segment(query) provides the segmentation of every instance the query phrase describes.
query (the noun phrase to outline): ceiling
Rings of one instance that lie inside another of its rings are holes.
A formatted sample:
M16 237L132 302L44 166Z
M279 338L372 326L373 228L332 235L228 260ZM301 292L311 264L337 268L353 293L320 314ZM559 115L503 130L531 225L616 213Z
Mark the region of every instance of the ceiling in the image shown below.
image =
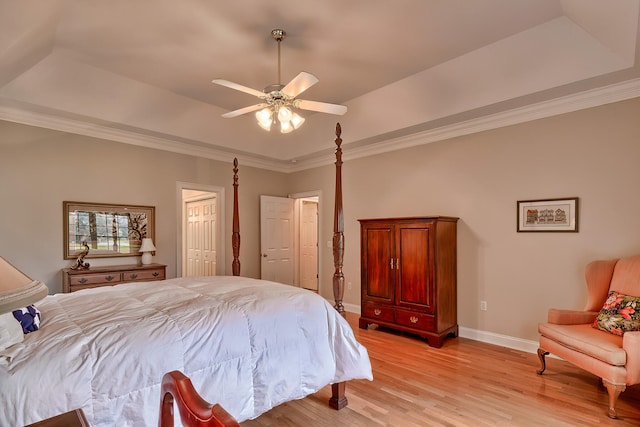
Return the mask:
M638 25L640 0L473 0L280 0L276 3L262 0L112 0L103 2L80 0L49 0L45 2L0 0L0 119L222 160L238 157L241 163L285 172L303 169L332 161L335 122L342 123L345 158L368 155L624 99L640 96ZM256 103L256 97L210 83L216 77L258 89L277 82L277 46L270 33L273 28L284 28L288 34L282 45L282 79L284 84L301 71L311 72L321 80L300 98L346 105L349 110L343 117L302 111L307 120L303 127L287 135L260 129L252 114L228 120L220 114Z

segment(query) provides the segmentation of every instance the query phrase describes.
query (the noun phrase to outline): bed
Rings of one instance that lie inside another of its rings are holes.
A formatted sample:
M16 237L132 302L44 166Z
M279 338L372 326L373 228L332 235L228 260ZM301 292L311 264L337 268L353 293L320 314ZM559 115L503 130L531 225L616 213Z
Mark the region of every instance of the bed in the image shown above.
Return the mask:
M24 341L0 353L0 426L21 426L81 407L92 426L152 426L158 423L161 379L165 373L177 370L187 375L204 398L221 405L240 422L253 418L286 401L302 398L332 383L331 407L338 409L346 405L345 380L372 378L370 362L365 348L358 343L344 317L342 259L343 254L340 125L336 129L336 201L334 233L334 306L315 293L287 285L241 277L239 255L240 242L238 206L238 163L234 160L234 205L232 243L233 251L232 276L181 278L150 282L141 282L89 289L69 294L50 295L36 305L43 315L39 330L25 335Z

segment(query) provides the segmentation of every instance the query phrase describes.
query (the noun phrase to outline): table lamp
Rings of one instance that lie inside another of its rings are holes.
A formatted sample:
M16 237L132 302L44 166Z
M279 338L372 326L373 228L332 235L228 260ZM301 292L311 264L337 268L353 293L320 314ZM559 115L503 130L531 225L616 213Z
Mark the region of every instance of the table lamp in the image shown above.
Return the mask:
M155 251L156 249L151 238L143 238L141 246L139 251L142 253L141 262L144 266L145 265L151 264L152 260L152 256L151 252Z
M0 315L35 303L44 298L48 293L48 288L41 282L30 278L8 262L2 257L0 257Z

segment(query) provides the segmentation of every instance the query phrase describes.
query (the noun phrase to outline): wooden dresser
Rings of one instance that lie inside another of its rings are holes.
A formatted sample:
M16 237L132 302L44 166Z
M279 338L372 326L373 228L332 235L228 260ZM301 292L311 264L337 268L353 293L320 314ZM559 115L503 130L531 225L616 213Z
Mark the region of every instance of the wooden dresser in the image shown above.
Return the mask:
M457 218L452 217L434 216L423 217L372 219L361 219L361 287L362 291L360 328L367 328L371 323L416 334L427 340L430 346L440 347L447 335L457 336Z
M85 270L73 270L69 268L62 270L63 278L63 292L67 293L83 289L131 282L161 280L166 279L166 265L159 264L137 265L134 264L130 265L121 265L113 266L95 267Z

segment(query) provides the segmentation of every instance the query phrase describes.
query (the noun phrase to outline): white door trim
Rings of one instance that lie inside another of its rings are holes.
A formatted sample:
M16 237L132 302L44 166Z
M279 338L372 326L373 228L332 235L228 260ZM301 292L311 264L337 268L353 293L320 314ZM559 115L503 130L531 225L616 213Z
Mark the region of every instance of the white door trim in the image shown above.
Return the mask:
M288 197L294 199L300 199L312 197L317 197L318 207L318 288L317 292L322 296L322 286L323 280L322 269L325 246L323 238L324 234L323 225L324 222L323 217L323 202L322 190L311 190L309 191L289 194ZM299 268L299 256L296 254L296 277L298 276ZM331 262L333 266L332 251L331 253ZM330 289L333 286L331 282Z
M225 256L227 243L225 221L225 188L217 186L177 181L176 184L177 233L176 246L176 277L182 277L183 261L183 253L185 230L184 231L185 224L182 195L182 190L191 190L204 191L216 193L217 209L217 226L216 234L217 258L216 275L226 275L226 260Z

